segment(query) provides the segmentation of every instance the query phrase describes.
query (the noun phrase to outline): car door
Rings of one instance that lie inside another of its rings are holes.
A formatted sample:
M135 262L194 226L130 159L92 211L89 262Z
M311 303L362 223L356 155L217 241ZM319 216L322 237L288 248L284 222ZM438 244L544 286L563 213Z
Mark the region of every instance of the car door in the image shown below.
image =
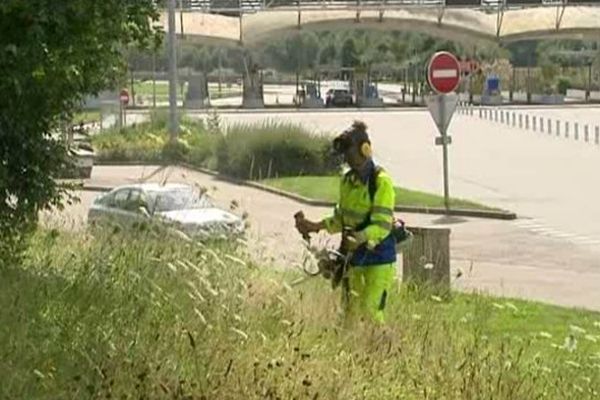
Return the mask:
M131 212L127 211L127 202L132 189L127 188L116 190L105 206L104 213L106 221L112 223L120 225L125 225L129 224L132 218Z

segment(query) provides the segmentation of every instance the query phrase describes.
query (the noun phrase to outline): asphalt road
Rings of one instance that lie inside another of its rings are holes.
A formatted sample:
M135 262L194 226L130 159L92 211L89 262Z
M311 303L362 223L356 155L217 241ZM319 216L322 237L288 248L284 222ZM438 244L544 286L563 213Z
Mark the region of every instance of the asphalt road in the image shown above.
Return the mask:
M450 191L452 196L466 198L513 211L528 221L521 221L523 228L539 234L575 244L582 248L598 251L598 266L600 267L600 190L598 175L600 171L600 146L593 144L510 127L471 116L456 114L448 132L454 138L450 149ZM354 110L337 112L252 113L222 114L227 123L269 119L293 121L325 134L334 134L344 129L355 119L363 119L369 127L376 159L388 169L398 185L442 194L443 190L441 148L433 144L437 131L427 111L401 111L363 112ZM600 109L595 108L555 109L543 109L543 114L566 118L572 117L587 121L599 121Z

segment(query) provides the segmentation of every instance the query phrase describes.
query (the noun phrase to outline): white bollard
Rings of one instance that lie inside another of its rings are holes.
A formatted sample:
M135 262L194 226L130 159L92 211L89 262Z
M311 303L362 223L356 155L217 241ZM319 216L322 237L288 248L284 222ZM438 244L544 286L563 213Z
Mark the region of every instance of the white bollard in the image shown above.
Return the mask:
M584 127L584 138L585 142L589 142L589 127L590 126L586 125Z
M536 130L537 120L536 116L533 116L532 119L532 129L535 133Z
M539 119L540 131L542 134L544 131L544 120L541 116Z
M580 124L576 123L574 125L574 136L575 140L579 140L579 125Z
M528 130L529 130L529 115L526 115L525 118L525 129Z
M552 133L552 127L551 120L549 117L547 121L548 129L548 134L551 135Z
M503 125L504 121L504 115L505 115L504 111L501 111L500 114L500 123L502 123Z
M595 129L595 142L598 146L600 143L600 127L598 126L596 126Z
M556 122L556 136L560 136L560 122L558 119Z
M506 123L509 127L510 125L510 112L508 111L506 111Z
M469 108L470 114L470 116L473 116L474 114L474 109L472 105L471 104Z
M481 120L482 117L482 110L479 106L478 111L478 115Z
M497 122L498 122L498 109L495 109L494 112L494 121Z
M568 121L566 121L565 124L565 138L569 138L569 131L570 126Z
M523 127L523 115L521 114L519 114L519 122L518 124L520 125L518 125L521 130Z

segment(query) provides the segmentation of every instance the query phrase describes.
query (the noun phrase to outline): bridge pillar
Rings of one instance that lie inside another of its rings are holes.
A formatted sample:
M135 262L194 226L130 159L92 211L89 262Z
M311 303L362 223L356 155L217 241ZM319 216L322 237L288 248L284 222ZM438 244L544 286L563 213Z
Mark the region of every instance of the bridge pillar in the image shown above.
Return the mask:
M202 72L201 74L193 75L192 74L188 75L188 89L185 98L185 108L190 109L204 108L210 105L209 99L208 82L205 75Z
M263 79L261 71L258 68L255 64L244 78L243 83L243 99L242 108L264 108L263 85Z

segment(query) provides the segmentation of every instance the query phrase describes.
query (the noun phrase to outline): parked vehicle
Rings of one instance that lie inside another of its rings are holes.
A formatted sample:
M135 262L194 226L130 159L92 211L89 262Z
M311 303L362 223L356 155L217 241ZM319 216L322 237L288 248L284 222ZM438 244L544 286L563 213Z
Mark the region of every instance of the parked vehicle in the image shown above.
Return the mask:
M91 207L88 214L88 223L92 225L119 225L125 227L138 226L146 224L153 224L157 226L179 231L192 238L215 238L221 236L231 237L243 234L245 227L244 221L239 217L225 210L216 207L210 200L207 195L198 193L193 187L183 184L170 184L145 183L118 187L107 193L96 198Z
M326 94L326 100L325 102L327 107L334 106L351 106L354 102L352 93L346 89L329 89Z

